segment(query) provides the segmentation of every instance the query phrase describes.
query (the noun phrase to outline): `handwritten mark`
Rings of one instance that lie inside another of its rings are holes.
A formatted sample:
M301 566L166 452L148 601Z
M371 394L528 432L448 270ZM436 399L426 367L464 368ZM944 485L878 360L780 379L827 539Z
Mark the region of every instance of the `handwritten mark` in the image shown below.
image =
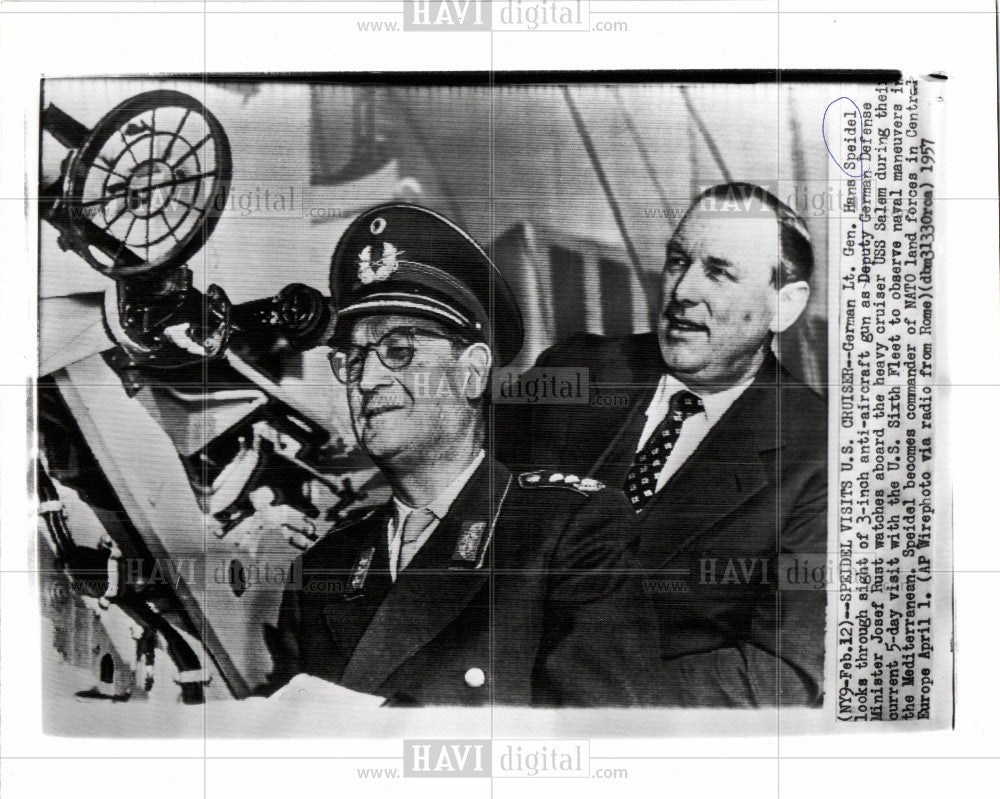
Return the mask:
M822 136L831 159L844 174L851 178L863 178L865 174L863 166L864 140L863 136L864 124L864 119L861 109L851 97L842 96L829 103L824 112L822 123ZM856 110L858 118L858 133L859 143L858 166L859 174L853 174L847 171L831 150L829 141L827 136L826 121L831 108L841 101L846 101ZM859 218L860 226L860 240L859 244L862 260L862 270L871 257L866 250L867 239L863 217ZM860 188L860 204L864 206L864 180Z
M842 101L846 101L852 105L857 112L859 124L859 141L860 147L859 152L863 153L864 146L863 135L863 116L861 110L854 100L846 96L842 96L829 103L824 112L822 124L822 132L824 143L832 160L846 176L854 178L858 178L863 177L864 173L863 166L863 156L859 156L859 174L853 174L847 171L832 151L827 135L826 121L830 110L834 105Z

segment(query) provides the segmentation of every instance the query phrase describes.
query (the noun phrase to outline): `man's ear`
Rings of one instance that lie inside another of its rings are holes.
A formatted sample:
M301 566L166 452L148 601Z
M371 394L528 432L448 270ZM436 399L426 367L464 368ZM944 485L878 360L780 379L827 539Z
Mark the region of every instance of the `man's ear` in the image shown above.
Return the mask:
M785 285L778 292L774 315L769 326L772 333L781 333L788 329L802 314L809 300L810 292L808 283L804 281L797 281Z
M467 377L463 390L467 400L476 400L482 395L486 388L492 364L492 353L489 346L484 343L477 342L466 348L461 356L460 361L467 370Z

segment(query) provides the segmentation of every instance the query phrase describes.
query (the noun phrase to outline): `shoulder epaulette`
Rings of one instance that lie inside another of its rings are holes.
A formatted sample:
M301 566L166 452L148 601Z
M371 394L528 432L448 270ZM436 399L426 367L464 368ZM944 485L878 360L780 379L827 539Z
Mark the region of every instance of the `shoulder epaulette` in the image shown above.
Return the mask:
M581 478L576 475L553 471L535 470L537 471L524 472L518 475L518 485L525 489L559 488L569 490L582 495L589 496L606 488L605 484L592 478Z

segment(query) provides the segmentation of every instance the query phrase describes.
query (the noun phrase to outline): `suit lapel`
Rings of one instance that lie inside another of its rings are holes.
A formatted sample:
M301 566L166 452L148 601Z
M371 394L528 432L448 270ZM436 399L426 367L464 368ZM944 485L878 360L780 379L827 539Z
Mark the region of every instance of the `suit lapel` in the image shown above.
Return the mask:
M604 462L629 426L635 412L642 413L641 397L646 391L646 387L629 381L603 381L593 386L590 405L572 424L558 426L564 441L558 449L559 455L554 463L537 465L541 467L561 468L568 464L594 464L586 475L593 476ZM608 444L595 461L594 441L605 438L599 434L606 431L614 431ZM606 407L594 401L596 394L607 396L624 397L626 401L621 404L612 404ZM544 434L549 435L550 431L546 430Z
M628 413L619 425L612 439L588 472L588 476L597 477L616 488L622 488L626 474L634 456L637 443L640 437L647 418L645 412L655 393L656 384L638 389L633 389Z
M355 690L374 692L392 673L433 639L466 608L487 582L490 572L488 568L450 568L455 545L470 524L485 523L484 536L492 535L510 476L505 468L488 458L476 471L439 525L408 567L402 572L369 623L343 674L342 684Z
M645 518L665 519L665 527L652 530L640 541L639 552L646 559L660 564L674 557L692 542L767 486L771 478L766 461L761 454L781 448L775 380L777 364L771 355L760 370L756 379L712 428L696 450L640 513L640 525Z
M622 452L632 453L645 422L645 411L655 392L664 366L655 334L646 334L635 338L635 346L623 352L621 361L613 363L607 372L596 376L597 390L603 394L626 398L626 403L605 405L591 403L600 413L590 420L578 432L581 441L589 448L595 432L611 429L614 433L589 470L588 476L600 476L619 487L625 476L618 462Z

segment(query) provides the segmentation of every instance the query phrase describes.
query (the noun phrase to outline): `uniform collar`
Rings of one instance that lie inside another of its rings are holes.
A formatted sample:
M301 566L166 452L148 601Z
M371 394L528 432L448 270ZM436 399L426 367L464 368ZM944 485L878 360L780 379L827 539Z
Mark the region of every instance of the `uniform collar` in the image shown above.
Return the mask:
M429 510L440 520L446 516L453 503L485 458L485 451L480 449L473 461L441 493L425 506ZM395 529L399 530L408 515L416 509L409 506L393 494L393 504L395 515Z

